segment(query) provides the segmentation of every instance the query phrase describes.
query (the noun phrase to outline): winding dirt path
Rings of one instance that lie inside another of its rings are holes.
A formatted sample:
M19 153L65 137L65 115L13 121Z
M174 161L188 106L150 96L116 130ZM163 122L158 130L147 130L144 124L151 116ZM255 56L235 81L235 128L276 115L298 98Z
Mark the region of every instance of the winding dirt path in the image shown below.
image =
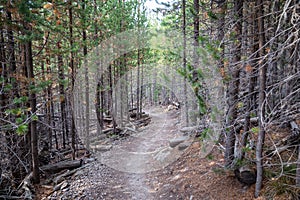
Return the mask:
M118 171L127 175L123 178L126 186L131 191L130 199L155 199L154 196L155 190L148 185L147 183L151 181L145 177L145 174L151 172L159 170L163 168L172 162L173 162L180 156L180 152L169 147L169 140L177 136L179 132L176 124L178 124L178 113L171 112L167 112L159 108L148 110L151 118L151 123L147 126L139 130L139 132L131 136L125 141L114 146L112 150L99 154L99 159L101 163Z
M222 153L216 147L208 158L201 158L199 153L200 149L199 142L195 141L184 151L180 151L178 147L170 148L169 143L170 139L175 138L182 137L178 130L179 129L178 118L179 113L177 111L167 112L160 108L150 109L151 123L146 127L142 128L136 133L122 140L118 140L112 143L112 147L109 151L97 153L97 160L85 165L84 169L80 170L69 179L71 180L66 180L67 186L66 188L52 193L51 195L43 199L59 199L92 200L98 199L113 200L196 200L208 199L209 200L222 199L253 199L253 187L249 189L245 189L232 175L226 175L223 169L224 160Z
M179 111L174 111L168 112L161 108L153 108L145 112L150 114L151 122L148 126L140 128L137 133L131 135L123 140L116 141L112 143L112 147L109 151L96 153L97 161L90 163L86 167L73 177L68 188L60 193L58 192L51 195L53 199L117 199L148 200L157 199L157 190L156 186L158 182L157 177L148 174L161 170L168 165L178 159L182 152L175 148L169 147L169 141L173 138L179 137Z

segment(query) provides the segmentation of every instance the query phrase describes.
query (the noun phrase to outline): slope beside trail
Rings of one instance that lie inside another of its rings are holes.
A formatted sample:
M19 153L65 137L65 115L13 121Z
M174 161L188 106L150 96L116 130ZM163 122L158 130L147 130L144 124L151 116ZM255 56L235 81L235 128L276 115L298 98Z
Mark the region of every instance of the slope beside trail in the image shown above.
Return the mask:
M112 148L108 151L96 153L97 160L88 164L81 170L72 176L70 180L67 180L67 187L59 191L56 191L43 199L85 199L144 200L171 199L169 200L182 199L253 199L253 187L245 189L232 175L228 175L221 169L224 161L222 154L216 148L208 158L200 158L199 153L200 149L199 142L195 141L188 137L183 143L186 145L185 150L179 150L178 146L172 149L169 144L171 139L185 137L179 131L179 111L173 111L168 112L161 108L151 108L149 112L151 119L151 123L147 126L139 129L138 132L124 139L111 142Z

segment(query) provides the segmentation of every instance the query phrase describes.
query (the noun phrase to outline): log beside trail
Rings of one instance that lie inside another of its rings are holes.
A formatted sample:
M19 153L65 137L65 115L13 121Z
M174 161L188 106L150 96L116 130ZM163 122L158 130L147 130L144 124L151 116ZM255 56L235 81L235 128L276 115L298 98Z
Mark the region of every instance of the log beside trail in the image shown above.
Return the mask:
M82 166L83 162L83 161L81 158L80 160L76 160L64 161L47 165L40 167L40 170L43 171L50 173L55 173L65 169L74 169Z

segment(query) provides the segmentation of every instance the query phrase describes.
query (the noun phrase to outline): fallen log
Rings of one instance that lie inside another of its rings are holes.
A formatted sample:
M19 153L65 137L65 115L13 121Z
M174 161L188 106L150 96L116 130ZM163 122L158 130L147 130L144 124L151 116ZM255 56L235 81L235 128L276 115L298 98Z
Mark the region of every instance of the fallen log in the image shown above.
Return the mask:
M140 113L133 112L135 113L131 113L130 116L129 114L130 118L137 118L137 115L140 114L141 119L142 118L147 117L150 115L145 113L145 112Z
M129 109L128 112L132 112L137 110L137 108L131 108L133 109Z
M62 170L67 169L74 169L82 166L83 162L83 161L81 158L80 160L76 160L66 161L56 163L47 165L40 167L40 170L43 171L47 172L56 173Z
M113 128L108 128L104 130L102 130L103 135L104 134L108 133L114 130L113 129Z
M69 149L67 150L59 152L61 153L65 156L71 153L72 153L73 150L71 149Z
M135 128L125 127L125 131L130 131L136 133L137 131L135 126Z
M133 123L138 126L144 125L148 125L151 121L151 117L146 117L148 118L144 118L139 120L134 121Z
M106 122L112 122L113 120L114 119L110 117L107 117L103 118L103 121Z
M189 127L184 127L179 130L181 132L185 133L195 131L198 129L198 126L193 126Z
M78 171L86 167L88 165L86 165L82 166L82 167L71 170L68 170L64 173L58 176L53 179L54 184L56 185L60 183L65 180L66 180L67 177L72 175L76 173Z
M134 123L141 123L146 121L151 120L151 117L148 117L144 118L134 121Z
M112 127L110 128L109 128L102 130L102 134L106 134L114 131L114 128ZM122 131L122 129L118 127L116 127L115 130L116 133L118 133Z
M128 116L130 116L130 118L136 118L137 117L137 113L132 113Z

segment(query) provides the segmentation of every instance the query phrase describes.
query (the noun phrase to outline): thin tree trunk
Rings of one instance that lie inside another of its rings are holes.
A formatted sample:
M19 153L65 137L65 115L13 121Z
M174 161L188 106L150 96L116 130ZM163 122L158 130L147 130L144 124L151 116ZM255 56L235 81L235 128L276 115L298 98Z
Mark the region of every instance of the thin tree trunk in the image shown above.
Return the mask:
M131 100L130 103L131 101L131 109L135 108L134 107L134 99L133 84L133 70L130 70L130 90L131 98L130 96Z
M141 117L141 110L140 105L141 91L140 87L141 87L140 83L140 79L141 61L141 56L140 43L139 43L141 38L140 37L140 5L140 1L138 0L138 12L137 17L138 35L138 43L137 60L137 85L136 98L137 114L137 119L140 119Z
M98 80L96 91L96 101L95 105L96 109L96 113L99 126L101 130L98 132L101 132L102 131L104 127L103 120L103 111L104 107L103 103L104 99L103 79L103 75L101 75L100 80Z
M6 12L7 14L7 19L8 23L7 28L8 46L7 50L8 66L8 72L7 74L8 84L11 84L12 88L12 90L8 93L7 97L8 104L7 109L12 109L17 108L15 104L11 103L13 98L18 98L19 96L19 88L17 84L17 81L15 81L15 74L17 74L17 69L15 51L15 39L12 28L9 24L12 24L12 16L11 12L7 10ZM10 129L5 132L6 137L6 141L7 145L11 147L11 150L9 151L10 161L10 167L12 175L15 180L22 178L23 169L18 168L20 160L17 158L21 156L20 155L18 148L20 148L17 144L18 137L13 130ZM13 121L15 120L13 116L10 116L9 121Z
M265 54L264 47L265 41L264 28L264 24L263 1L261 0L257 0L257 17L258 23L259 45L259 54L260 58L259 63L259 97L258 101L259 125L259 132L256 150L256 157L257 175L255 191L255 197L258 197L260 193L261 187L262 189L263 169L263 157L262 159L263 148L265 137L264 121L265 115L265 108L264 103L265 99L266 79L266 66L264 62L263 61L263 57Z
M0 68L1 78L2 76L4 80L2 84L1 83L1 88L3 88L7 83L7 70L6 59L6 55L4 43L4 33L2 27L0 29L0 35L1 39L0 44ZM3 114L5 110L5 106L7 103L6 101L7 97L4 92L1 92L0 95L0 106L1 104L0 111L0 118L4 118ZM2 128L2 120L0 123Z
M88 66L85 59L84 63L85 61L84 67L85 65L85 103L86 101L85 110L85 129L86 135L87 147L89 150L89 138L90 114L90 105L89 90L90 92L89 83L89 71ZM86 57L88 52L87 51L87 46L86 41L87 43L87 37L86 28L84 25L82 34L83 38L83 53L84 57ZM82 8L84 13L85 11L85 0L82 0L83 7ZM85 13L83 18L85 19Z
M226 10L227 4L226 6L225 0L221 1L219 1L218 6L217 4L218 10L218 25L217 29L218 31L217 36L219 44L220 42L219 48L221 49L220 56L220 60L218 63L218 68L220 69L220 73L223 78L226 79L225 68L224 64L225 54L225 46L224 41L225 31L224 33L225 27L225 16ZM223 94L224 92L222 87L220 93Z
M255 97L253 94L255 87L255 81L257 74L257 65L253 60L259 55L254 52L257 52L259 47L257 46L258 42L255 36L257 28L256 30L257 25L256 20L255 7L252 2L250 2L247 8L248 9L251 16L249 18L249 22L248 22L246 27L248 27L248 35L249 35L253 36L249 38L249 45L252 45L248 53L253 56L251 56L248 63L246 63L245 69L246 73L246 77L248 84L247 89L248 89L245 96L246 100L245 105L246 103L245 112L245 120L243 128L243 133L241 142L242 148L246 146L248 139L248 138L250 127L251 112L253 111L253 104ZM242 151L240 159L243 159L245 155L245 151Z
M108 68L108 80L109 88L107 100L107 109L109 112L110 117L112 115L113 107L112 103L113 99L113 81L112 72L113 74L112 69L112 64L110 64Z
M70 0L69 3L69 26L70 40L69 38L71 50L70 53L70 65L69 63L71 70L71 92L70 96L71 120L71 146L73 151L72 152L72 159L75 160L75 154L76 150L75 145L76 141L76 130L74 118L74 94L73 96L75 81L75 71L74 62L73 43L74 43L73 38L73 15L72 4L72 0Z
M64 150L66 147L67 133L68 129L67 122L66 107L64 86L63 82L65 79L63 65L63 59L61 54L58 54L57 58L58 60L58 67L59 75L58 73L59 79L59 85L60 101L60 105L62 124L62 137L63 141L62 142ZM61 49L61 45L59 41L57 44L57 46L59 50Z
M36 120L32 118L30 122L31 143L32 163L33 182L35 183L39 183L40 181L39 170L38 149L38 137ZM31 111L33 116L30 117L33 117L36 113L37 109L36 108L36 96L35 92L31 89L30 88L35 86L34 79L33 65L32 54L32 45L30 40L28 43L27 41L25 45L26 57L26 64L28 75L29 80L31 80L29 86L28 91L29 89L29 95Z
M129 112L128 114L129 106L128 108L129 102L129 98L128 93L129 95L128 82L128 75L127 70L128 72L127 65L127 54L125 54L124 57L124 69L126 74L125 75L125 84L124 88L125 90L125 94L123 102L124 106L124 115L126 116L126 120L128 123L129 119Z
M182 24L183 40L183 68L187 73L187 68L186 53L186 0L182 0L182 8L183 20ZM184 78L184 93L185 117L185 126L189 126L189 109L188 105L187 90L187 74L186 74Z
M226 167L230 167L234 159L235 134L236 132L235 128L235 124L237 117L237 105L238 101L239 83L239 78L241 53L241 42L242 24L241 20L243 19L243 0L235 0L234 3L234 16L234 20L233 24L235 24L233 30L235 33L235 37L233 41L233 53L232 51L233 57L232 62L229 70L231 77L228 88L229 97L228 98L228 103L229 107L227 119L227 126L229 129L226 140L225 163Z
M144 73L144 68L142 64L141 68L141 72L140 83L140 107L139 105L140 111L139 109L140 116L142 116L143 110L143 98L144 92L143 94L144 90L143 82L144 80L143 81ZM141 59L143 59L142 57Z
M193 58L193 66L194 68L192 74L193 72L193 79L192 81L194 85L194 92L197 97L199 96L199 91L198 82L201 80L198 80L198 74L197 70L199 67L199 60L197 50L198 52L199 46L199 28L200 30L199 21L199 0L194 0L194 15L193 19L194 31L193 35L194 37ZM197 124L197 119L198 113L196 113L198 109L198 100L195 99L196 102L192 102L192 107L193 113L191 119L191 125L194 126Z
M136 99L137 115L137 119L140 119L141 115L140 110L140 49L138 49L137 56L137 81L136 94L136 98L138 99Z
M46 110L46 118L48 125L49 123L48 132L48 143L49 149L52 149L52 138L53 134L52 127L51 107L51 100L49 99L53 98L49 95L51 95L51 86L49 86L43 91L45 92ZM43 81L48 81L48 74L50 74L49 70L48 72L50 61L48 53L48 49L46 48L45 52L46 58L45 57L46 62L42 64ZM50 33L46 32L43 34L45 35L44 39L44 43L46 43L48 38L49 34ZM48 36L46 36L47 34Z
M117 96L117 92L112 93L114 94L114 99L112 113L113 122L114 134L116 131L116 119L118 112L117 114L118 108L118 104L119 104ZM113 89L114 87L116 92L117 88L116 90L117 81L119 76L119 72L118 67L120 66L120 62L119 60L115 60L114 62L113 73Z

